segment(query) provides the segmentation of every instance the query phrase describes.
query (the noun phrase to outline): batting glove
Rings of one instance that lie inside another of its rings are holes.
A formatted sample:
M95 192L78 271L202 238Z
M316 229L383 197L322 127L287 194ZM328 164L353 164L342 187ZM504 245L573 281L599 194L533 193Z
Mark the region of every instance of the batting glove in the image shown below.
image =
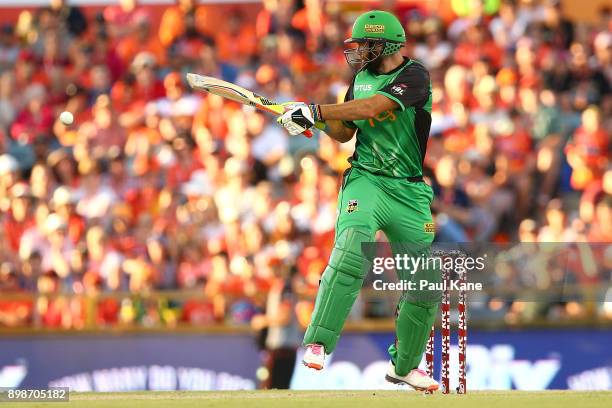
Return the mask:
M315 123L322 120L320 113L320 109L319 105L299 103L293 103L286 106L288 110L276 120L293 136L298 135L303 133L315 126Z

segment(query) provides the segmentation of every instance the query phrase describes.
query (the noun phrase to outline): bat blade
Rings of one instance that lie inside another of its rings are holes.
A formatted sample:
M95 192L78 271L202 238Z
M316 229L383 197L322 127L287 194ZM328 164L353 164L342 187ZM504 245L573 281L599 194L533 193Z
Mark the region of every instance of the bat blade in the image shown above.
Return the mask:
M187 81L193 89L203 90L243 104L252 106L279 115L284 112L283 106L272 101L251 91L232 83L215 78L191 73L187 73Z
M212 77L191 73L187 73L186 78L189 85L194 89L208 92L230 100L278 115L282 115L285 110L284 106L235 84ZM312 132L309 130L303 133L308 137L312 137Z

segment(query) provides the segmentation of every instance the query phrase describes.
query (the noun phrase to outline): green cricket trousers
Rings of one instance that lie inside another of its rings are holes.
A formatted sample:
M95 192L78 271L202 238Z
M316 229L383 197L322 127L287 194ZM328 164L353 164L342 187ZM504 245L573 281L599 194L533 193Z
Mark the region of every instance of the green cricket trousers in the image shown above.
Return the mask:
M360 290L371 263L362 251L362 244L374 242L376 231L382 230L390 243L394 253L428 247L434 239L434 229L430 207L433 197L432 188L420 179L395 178L373 174L365 170L352 167L345 172L338 201L338 214L335 232L335 243L327 266L322 276L311 321L304 336L304 344L318 343L324 346L326 353L330 354L335 348L346 319ZM416 297L404 292L399 303L396 314L396 341L388 349L398 375L405 375L420 363L439 304L439 297ZM413 280L428 272L408 273L396 270L399 280Z

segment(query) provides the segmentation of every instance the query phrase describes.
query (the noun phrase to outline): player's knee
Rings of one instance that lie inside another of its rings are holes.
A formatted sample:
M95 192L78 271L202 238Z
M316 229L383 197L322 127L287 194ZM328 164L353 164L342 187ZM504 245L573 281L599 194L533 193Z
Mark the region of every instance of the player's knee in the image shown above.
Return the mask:
M371 229L364 227L348 227L343 230L337 238L329 261L329 267L337 271L338 273L348 275L354 278L363 278L366 274L368 265L362 251L362 243L371 241L373 235Z
M436 314L440 304L440 301L432 299L412 299L408 297L403 299L403 301L400 306L400 310L404 309L405 310L410 310L416 315L421 316L424 318Z

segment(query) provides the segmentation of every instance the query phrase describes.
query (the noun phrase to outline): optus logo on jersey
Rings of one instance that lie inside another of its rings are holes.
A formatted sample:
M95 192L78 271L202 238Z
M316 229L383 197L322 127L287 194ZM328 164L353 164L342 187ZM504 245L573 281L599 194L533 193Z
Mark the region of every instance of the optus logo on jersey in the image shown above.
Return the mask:
M360 85L355 85L354 89L356 90L354 91L371 91L372 89L372 84L358 84Z

